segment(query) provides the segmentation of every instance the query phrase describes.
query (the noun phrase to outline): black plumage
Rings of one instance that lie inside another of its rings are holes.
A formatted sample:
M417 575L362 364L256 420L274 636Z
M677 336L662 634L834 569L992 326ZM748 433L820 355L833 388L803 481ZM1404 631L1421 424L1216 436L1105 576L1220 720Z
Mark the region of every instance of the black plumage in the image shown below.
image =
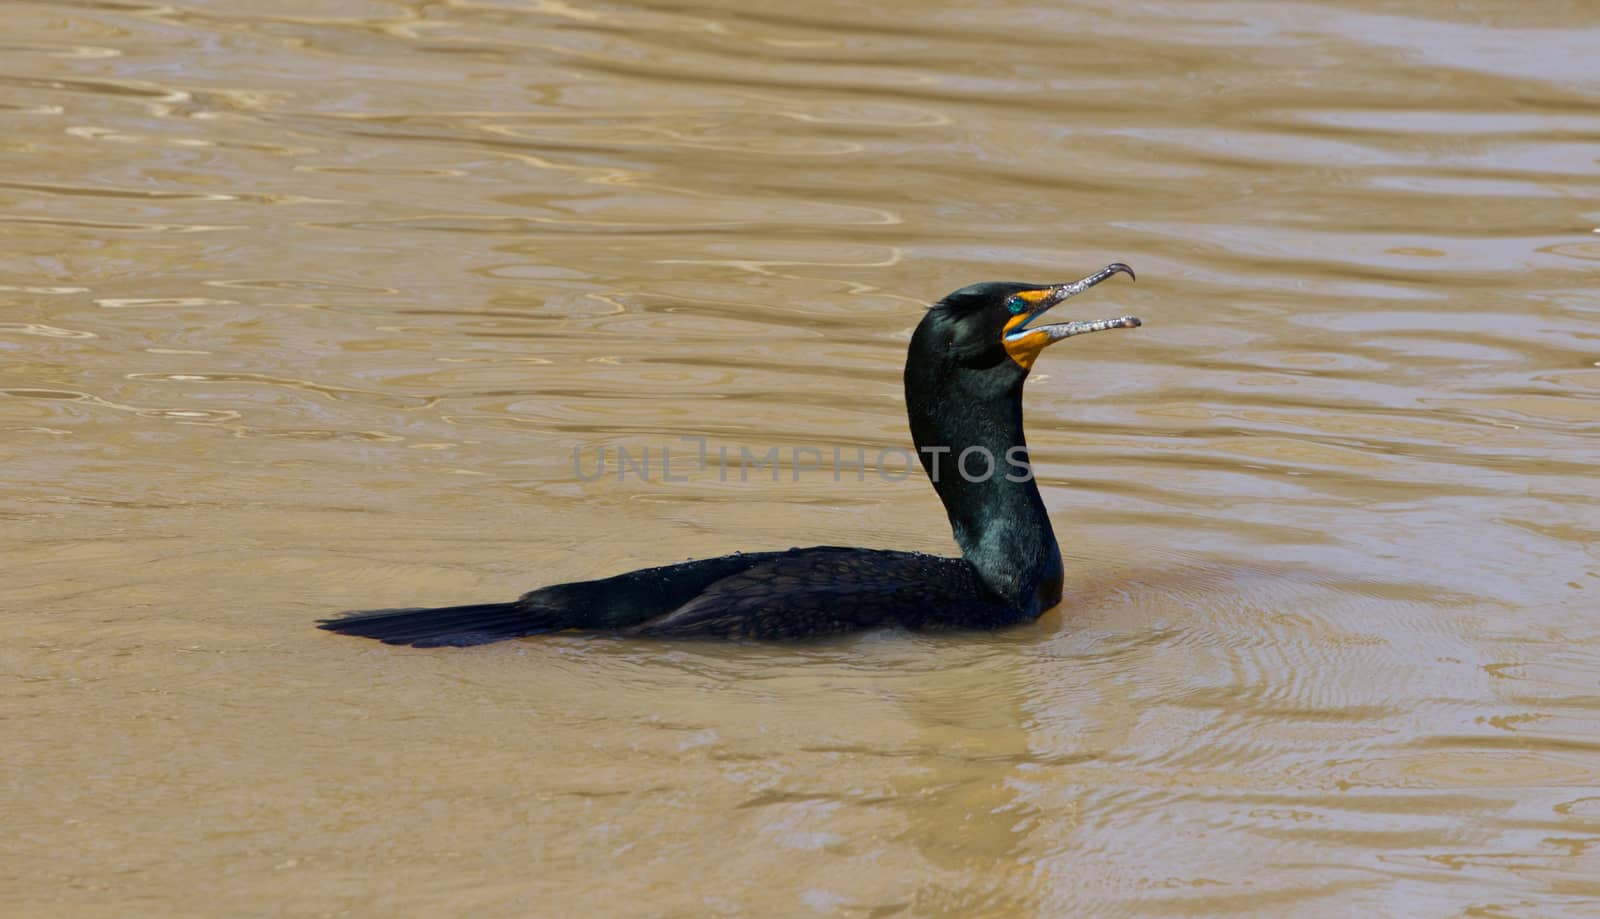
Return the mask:
M949 516L962 557L828 546L732 555L640 570L598 580L551 585L509 602L450 607L366 611L320 622L320 629L419 647L472 645L572 628L653 637L789 639L880 627L991 629L1034 619L1060 601L1063 571L1059 551L1042 499L1028 469L1021 408L1022 386L1039 352L1050 343L1077 334L1140 324L1135 318L1032 325L1048 309L1119 272L1133 275L1125 265L1114 264L1080 281L1058 285L994 282L969 286L947 296L927 312L910 340L904 378L908 417L917 452ZM959 466L962 454L977 452L977 461Z

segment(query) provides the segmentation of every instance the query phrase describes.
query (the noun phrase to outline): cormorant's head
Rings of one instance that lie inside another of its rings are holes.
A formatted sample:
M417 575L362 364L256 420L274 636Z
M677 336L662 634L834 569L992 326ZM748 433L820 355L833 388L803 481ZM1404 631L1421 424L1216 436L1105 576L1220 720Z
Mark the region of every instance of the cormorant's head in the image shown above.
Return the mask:
M1123 263L1114 263L1087 277L1065 284L1044 285L1015 282L988 282L971 285L947 295L928 312L914 337L914 348L930 349L955 365L977 370L993 369L1020 379L1025 376L1044 347L1071 336L1113 328L1138 327L1142 322L1132 315L1111 319L1046 323L1041 318L1055 306L1120 272L1134 278L1133 270Z

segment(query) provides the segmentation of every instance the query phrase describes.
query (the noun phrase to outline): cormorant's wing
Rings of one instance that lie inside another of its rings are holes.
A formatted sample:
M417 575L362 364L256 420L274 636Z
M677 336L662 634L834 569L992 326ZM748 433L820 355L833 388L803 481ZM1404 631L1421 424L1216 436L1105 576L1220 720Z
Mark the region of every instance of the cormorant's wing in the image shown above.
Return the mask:
M707 586L700 594L664 616L644 622L629 631L635 634L668 637L780 639L807 637L896 625L915 627L944 623L967 625L1001 624L1007 609L983 587L974 570L964 560L913 553L838 547L816 547L779 553Z

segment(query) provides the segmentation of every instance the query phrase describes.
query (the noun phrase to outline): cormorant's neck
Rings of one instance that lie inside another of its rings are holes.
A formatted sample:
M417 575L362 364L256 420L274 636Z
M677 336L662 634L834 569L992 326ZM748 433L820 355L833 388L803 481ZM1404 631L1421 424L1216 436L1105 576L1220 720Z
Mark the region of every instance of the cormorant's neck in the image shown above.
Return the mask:
M921 460L946 509L958 546L988 587L1013 607L1036 615L1060 601L1062 570L1059 549L1042 499L1032 477L1023 430L1021 397L1023 374L1017 374L1014 384L995 391L996 377L958 367L933 367L912 359L906 370L906 397L912 435Z

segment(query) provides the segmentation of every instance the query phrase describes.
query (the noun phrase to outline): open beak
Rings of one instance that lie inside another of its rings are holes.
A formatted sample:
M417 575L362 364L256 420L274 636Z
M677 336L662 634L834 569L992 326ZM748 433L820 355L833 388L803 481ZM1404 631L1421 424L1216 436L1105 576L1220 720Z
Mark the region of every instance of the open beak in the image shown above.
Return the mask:
M1004 344L1007 351L1015 361L1026 369L1031 369L1032 363L1045 346L1068 337L1115 328L1137 328L1143 323L1134 316L1034 325L1034 321L1059 304L1119 273L1135 278L1133 270L1124 263L1112 263L1094 274L1073 282L1027 292L1022 295L1031 301L1030 309L1010 320L1005 327Z

